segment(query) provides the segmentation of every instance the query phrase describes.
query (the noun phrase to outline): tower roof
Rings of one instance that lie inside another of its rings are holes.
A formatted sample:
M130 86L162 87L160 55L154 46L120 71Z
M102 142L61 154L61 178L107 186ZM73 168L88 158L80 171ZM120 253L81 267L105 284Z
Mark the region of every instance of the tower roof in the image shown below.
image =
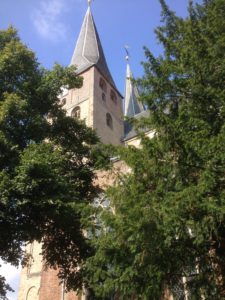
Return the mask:
M133 117L143 111L144 111L144 107L138 100L139 95L138 92L136 85L132 82L133 77L128 60L129 57L128 56L126 57L127 61L126 79L125 90L124 109L124 115L128 117Z
M116 88L115 84L113 80L110 72L108 68L101 43L94 21L93 17L91 12L90 5L89 6L85 16L77 42L71 61L71 65L76 65L78 74L83 72L93 66L96 66L100 72L108 81L112 86Z

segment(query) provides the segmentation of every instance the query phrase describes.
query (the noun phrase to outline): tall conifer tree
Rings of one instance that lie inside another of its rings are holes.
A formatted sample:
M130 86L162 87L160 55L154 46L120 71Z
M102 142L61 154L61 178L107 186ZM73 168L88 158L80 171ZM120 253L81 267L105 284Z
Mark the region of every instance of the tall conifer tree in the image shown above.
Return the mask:
M225 293L225 121L225 0L206 0L201 4L193 5L190 0L188 17L184 19L176 16L168 7L165 2L161 0L163 25L156 29L156 34L164 49L162 56L156 57L149 50L145 48L146 60L144 64L145 75L139 82L142 92L142 101L147 104L150 111L149 117L136 123L156 133L152 139L140 133L141 147L115 150L131 169L131 174L121 175L119 185L108 190L108 196L114 209L101 212L102 231L93 242L97 254L88 260L87 271L92 287L99 296L105 298L111 294L120 295L122 299L160 299L167 289L178 299L184 299L184 292L191 299L225 299Z

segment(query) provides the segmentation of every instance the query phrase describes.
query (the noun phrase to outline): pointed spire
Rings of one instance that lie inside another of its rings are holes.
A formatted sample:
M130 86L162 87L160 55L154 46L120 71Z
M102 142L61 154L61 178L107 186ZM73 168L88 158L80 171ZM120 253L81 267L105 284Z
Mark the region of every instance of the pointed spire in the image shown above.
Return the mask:
M138 100L139 95L138 90L135 84L132 79L133 79L133 76L130 68L129 61L129 56L128 49L127 45L125 48L126 52L126 59L127 63L126 76L125 93L124 102L124 115L128 117L132 117L136 115L145 110L144 107Z
M94 21L90 8L91 0L88 0L88 7L81 29L77 42L74 52L72 57L71 64L77 66L77 74L83 72L93 66L96 66L101 73L110 83L115 88L115 84L113 80L110 72L107 65L103 50L101 43Z

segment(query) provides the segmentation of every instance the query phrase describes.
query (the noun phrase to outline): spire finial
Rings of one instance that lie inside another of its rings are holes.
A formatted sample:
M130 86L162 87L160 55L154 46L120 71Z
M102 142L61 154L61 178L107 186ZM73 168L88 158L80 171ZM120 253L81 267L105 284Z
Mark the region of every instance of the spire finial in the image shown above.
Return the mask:
M89 8L90 7L92 0L87 0L88 4Z
M128 63L130 56L128 51L129 47L128 45L125 45L126 57L125 58Z

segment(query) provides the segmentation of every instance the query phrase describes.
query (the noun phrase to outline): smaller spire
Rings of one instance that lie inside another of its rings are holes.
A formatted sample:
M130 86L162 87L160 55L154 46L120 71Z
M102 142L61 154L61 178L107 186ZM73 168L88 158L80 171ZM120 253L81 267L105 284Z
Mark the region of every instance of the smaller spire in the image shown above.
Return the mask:
M137 87L134 81L133 80L133 76L130 68L129 59L129 53L127 47L125 45L127 66L126 75L125 91L124 104L124 115L128 117L133 117L145 110L144 109L143 104L139 102L139 95Z

